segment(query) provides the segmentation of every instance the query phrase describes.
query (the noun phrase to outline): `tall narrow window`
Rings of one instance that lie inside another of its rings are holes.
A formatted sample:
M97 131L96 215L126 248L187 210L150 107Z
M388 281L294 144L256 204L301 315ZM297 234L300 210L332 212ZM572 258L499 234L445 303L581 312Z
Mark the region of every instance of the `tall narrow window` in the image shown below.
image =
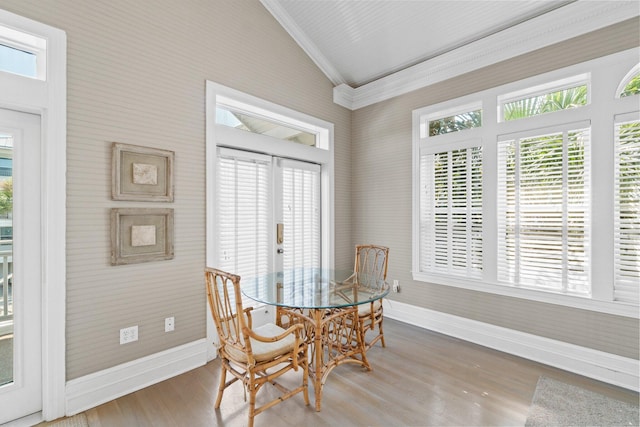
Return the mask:
M217 242L219 254L219 268L244 277L251 277L268 274L270 266L271 245L269 231L272 225L271 218L271 161L270 157L224 149L220 149L218 157L217 196L215 211L217 222Z
M637 303L640 295L639 289L640 285L640 119L629 121L618 121L615 126L615 181L614 256L614 300Z
M590 168L589 153L590 131L588 127L571 127L564 130L504 138L500 138L498 148L498 280L512 285L542 289L576 295L589 295L591 291L589 276L589 182Z
M482 271L482 147L471 147L422 155L420 159L420 271L427 273L435 273L474 277L480 277Z

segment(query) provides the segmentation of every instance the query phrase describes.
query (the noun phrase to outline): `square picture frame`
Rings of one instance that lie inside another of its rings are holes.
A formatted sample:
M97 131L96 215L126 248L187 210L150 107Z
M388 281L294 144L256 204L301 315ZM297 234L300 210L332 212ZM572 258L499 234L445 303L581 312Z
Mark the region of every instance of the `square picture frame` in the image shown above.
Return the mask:
M174 210L170 208L111 208L111 265L123 265L146 262L173 259L174 255Z
M112 200L141 201L151 201L174 202L174 187L173 176L175 153L172 151L115 142L112 145Z

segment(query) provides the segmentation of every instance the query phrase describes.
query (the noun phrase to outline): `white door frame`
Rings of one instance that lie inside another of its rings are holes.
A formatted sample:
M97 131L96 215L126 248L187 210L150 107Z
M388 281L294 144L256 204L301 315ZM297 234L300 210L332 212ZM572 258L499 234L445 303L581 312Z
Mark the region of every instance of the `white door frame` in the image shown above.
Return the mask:
M42 257L42 360L43 402L42 415L45 420L52 420L65 415L65 384L66 380L65 361L66 221L66 32L0 9L0 25L41 38L46 40L46 64L45 79L36 79L0 72L0 107L41 115L42 179Z
M219 84L212 81L206 81L206 259L206 266L215 267L214 263L218 258L215 241L215 232L216 228L212 206L215 200L215 182L217 158L217 147L220 141L225 141L223 145L236 149L262 153L277 157L288 158L319 164L321 168L321 253L322 267L329 269L335 265L334 236L334 124ZM219 101L234 104L257 114L258 117L262 117L318 133L318 147L312 147L244 131L216 124L216 106ZM208 361L216 357L213 341L215 332L213 321L207 305L207 321Z

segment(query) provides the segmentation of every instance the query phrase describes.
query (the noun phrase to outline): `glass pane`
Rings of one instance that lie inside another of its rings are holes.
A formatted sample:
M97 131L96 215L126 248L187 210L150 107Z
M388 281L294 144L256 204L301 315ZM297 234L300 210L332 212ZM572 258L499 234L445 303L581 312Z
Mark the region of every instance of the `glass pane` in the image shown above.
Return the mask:
M615 258L614 283L614 300L637 303L640 293L640 120L616 124L615 190L614 247Z
M243 112L235 111L226 107L220 106L216 106L216 123L226 126L247 131L253 133L265 135L309 146L316 146L317 140L317 135L309 132L286 125L264 118L247 114Z
M502 142L499 147L499 185L501 189L498 196L499 222L499 278L512 284L573 294L588 295L590 291L588 272L589 261L588 254L590 237L588 231L590 161L587 156L590 133L589 128Z
M427 272L478 277L482 270L482 147L469 148L431 154L421 156L421 170L420 253L421 271Z
M0 45L0 70L29 77L37 77L37 69L36 56L35 54L3 45Z
M13 139L10 135L0 134L0 260L1 264L0 271L0 385L13 382L13 299L12 276L13 267L12 252L12 240L13 236L12 219L13 204L12 167Z
M321 267L321 262L320 250L321 246L320 237L320 170L312 170L305 168L298 168L293 165L283 167L282 174L282 190L284 234L284 242L283 269L287 270L300 267Z
M479 127L482 125L482 110L477 110L458 114L429 121L429 136L433 136Z
M624 97L639 94L640 92L640 73L634 76L625 87L621 93L620 92L620 97Z
M216 211L218 227L217 241L219 253L218 268L239 275L243 278L261 276L269 272L269 256L271 249L269 234L270 226L270 203L271 163L245 158L234 158L220 155L218 158Z
M575 108L586 105L587 103L587 85L582 85L541 95L519 99L502 105L504 121L515 120L551 112Z

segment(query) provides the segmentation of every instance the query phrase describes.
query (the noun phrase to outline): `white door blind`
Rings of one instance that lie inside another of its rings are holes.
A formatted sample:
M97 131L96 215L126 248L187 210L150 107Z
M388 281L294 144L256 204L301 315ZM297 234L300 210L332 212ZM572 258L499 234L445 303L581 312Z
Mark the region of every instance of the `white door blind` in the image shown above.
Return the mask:
M615 130L615 187L614 252L614 300L638 303L640 283L640 120L616 123Z
M217 224L218 268L239 275L244 278L267 274L269 270L271 247L270 243L271 211L271 166L269 157L255 155L255 157L249 153L235 155L233 150L219 151L217 170L217 194L215 207Z
M427 273L440 273L480 278L482 273L482 153L481 146L421 155L420 162L420 271Z
M498 280L509 284L580 295L590 295L589 229L590 193L589 185L590 167L589 153L590 131L588 127L578 129L570 125L566 129L523 136L498 138Z
M282 202L284 230L283 254L283 269L287 270L296 267L321 267L320 216L320 166L313 164L289 160L282 160Z

